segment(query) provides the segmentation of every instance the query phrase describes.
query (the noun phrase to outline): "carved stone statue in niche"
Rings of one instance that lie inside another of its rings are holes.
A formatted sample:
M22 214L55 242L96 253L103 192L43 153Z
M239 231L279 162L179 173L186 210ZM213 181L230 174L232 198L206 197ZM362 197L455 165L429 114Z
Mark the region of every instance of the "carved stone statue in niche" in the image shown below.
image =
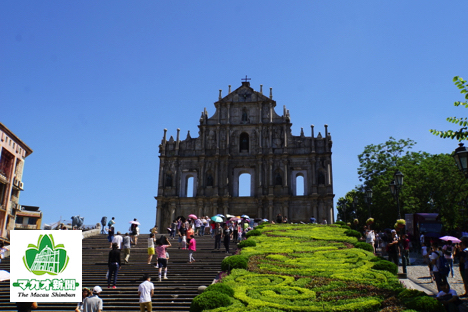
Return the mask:
M245 137L243 137L241 143L241 150L248 150L248 139Z
M282 178L280 173L278 171L276 174L275 181L275 185L282 186L283 182L282 184Z
M247 115L247 111L245 107L244 107L242 111L242 122L245 123L246 123L248 119Z
M319 171L318 176L318 184L325 184L325 176L323 172L321 171Z
M165 185L165 187L172 187L172 174L166 174Z
M226 148L226 132L223 128L220 132L220 148L222 149Z
M216 148L216 136L215 131L211 130L210 129L209 133L207 145L208 145L207 147L208 149L212 149Z
M283 144L282 135L282 129L278 127L274 129L273 136L273 147L276 148L281 148Z
M269 136L269 131L266 129L264 129L263 132L263 147L269 148L270 143Z
M207 180L206 185L207 186L213 187L213 178L210 172L207 176Z

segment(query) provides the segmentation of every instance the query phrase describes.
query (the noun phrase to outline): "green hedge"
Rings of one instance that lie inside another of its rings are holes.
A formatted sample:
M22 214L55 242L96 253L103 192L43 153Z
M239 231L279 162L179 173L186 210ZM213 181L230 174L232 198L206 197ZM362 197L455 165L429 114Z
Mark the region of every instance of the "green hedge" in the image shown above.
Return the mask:
M229 306L231 303L229 296L223 293L212 291L205 292L195 297L192 301L190 308L190 312L201 312L205 310L215 309L216 308Z
M355 244L355 247L358 248L371 252L374 252L373 246L370 244L363 242L359 242Z
M225 272L229 272L234 269L247 269L248 259L247 257L240 255L235 255L227 257L222 261L221 266L221 270Z
M358 239L358 240L362 237L361 233L355 230L347 230L346 232L345 230L345 235L352 237L354 237Z
M231 297L233 297L234 293L234 290L229 285L221 283L214 283L216 284L212 284L206 288L205 292L210 291L212 291L225 294Z
M385 260L381 260L376 262L375 263L372 267L372 269L378 270L382 270L387 271L391 273L396 275L398 272L398 266L392 262Z
M263 233L258 229L254 229L254 230L249 231L246 233L246 237L248 238L252 236L259 236Z
M238 245L239 248L250 247L255 247L257 245L255 241L251 239L249 239L241 241Z
M444 312L446 311L442 303L435 299L427 296L420 296L418 297L410 298L402 300L407 308L412 309L419 311L430 312Z

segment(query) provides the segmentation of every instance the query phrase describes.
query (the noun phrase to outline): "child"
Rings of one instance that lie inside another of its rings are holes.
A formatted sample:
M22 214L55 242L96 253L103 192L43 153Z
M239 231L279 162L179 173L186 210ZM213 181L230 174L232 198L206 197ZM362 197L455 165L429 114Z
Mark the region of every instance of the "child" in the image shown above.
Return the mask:
M190 238L188 247L189 251L189 263L195 262L195 260L193 256L193 254L196 250L196 242L194 238L194 235L191 235Z

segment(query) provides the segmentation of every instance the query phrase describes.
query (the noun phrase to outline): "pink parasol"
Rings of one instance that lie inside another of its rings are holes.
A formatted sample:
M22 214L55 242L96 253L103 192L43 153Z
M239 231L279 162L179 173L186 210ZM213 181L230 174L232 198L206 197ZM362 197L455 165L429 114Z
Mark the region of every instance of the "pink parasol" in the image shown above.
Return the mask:
M196 220L197 219L199 218L195 215L194 214L190 214L188 217L188 218Z
M236 217L232 217L228 220L230 221L234 221L235 222L241 219Z
M457 238L452 236L442 236L444 237L440 237L439 239L445 241L451 241L453 243L459 243L462 241Z

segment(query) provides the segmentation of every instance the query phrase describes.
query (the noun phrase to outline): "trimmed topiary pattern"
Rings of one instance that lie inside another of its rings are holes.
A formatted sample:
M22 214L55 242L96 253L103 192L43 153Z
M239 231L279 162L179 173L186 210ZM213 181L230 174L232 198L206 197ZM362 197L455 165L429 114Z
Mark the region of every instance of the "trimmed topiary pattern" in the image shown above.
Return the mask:
M349 231L340 227L320 225L299 225L285 224L280 227L266 224L260 231L263 235L250 237L249 240L254 241L257 245L242 248L240 256L230 256L223 261L223 271L230 271L229 275L225 276L219 284L229 286L235 293L229 298L231 303L228 307L219 307L210 311L215 312L240 312L249 311L266 312L295 311L359 311L363 312L384 311L401 311L405 309L413 309L417 311L437 311L437 306L423 293L405 290L395 275L398 269L396 265L379 257L375 257L372 252L351 246L359 246L357 236L348 236ZM238 269L233 267L243 267Z

